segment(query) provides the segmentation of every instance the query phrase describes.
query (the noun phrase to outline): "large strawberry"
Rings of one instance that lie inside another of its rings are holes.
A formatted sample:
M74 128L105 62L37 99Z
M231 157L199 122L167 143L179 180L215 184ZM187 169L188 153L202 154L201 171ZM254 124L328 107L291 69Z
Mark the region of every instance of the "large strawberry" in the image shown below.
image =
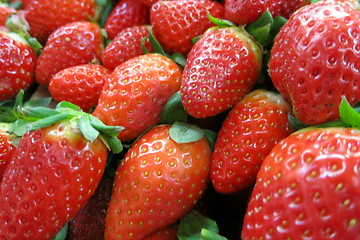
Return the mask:
M11 158L16 148L12 142L15 137L15 135L8 133L10 125L9 123L0 123L0 183L1 183L6 167L7 167L11 160Z
M144 5L138 0L120 0L117 4L113 9L109 16L107 18L104 27L107 33L109 39L115 39L116 35L126 28L134 26L148 24L149 20L149 8Z
M289 105L280 94L278 94L264 90L254 90L248 94L232 108L223 123L218 135L212 157L211 177L212 183L217 192L230 194L243 189L255 183L257 173L264 159L274 146L282 139L288 136L292 131L288 119L288 114L291 110Z
M169 58L159 54L146 54L129 59L114 69L104 86L99 99L98 105L93 114L108 125L114 125L123 126L124 130L120 132L118 136L121 141L130 141L134 139L150 127L160 122L160 113L169 98L180 89L180 85L182 70L174 61Z
M354 9L343 3L334 1L321 1L304 7L295 13L282 28L274 41L269 65L271 78L274 85L285 98L289 101L293 108L294 115L301 121L308 124L317 124L336 119L339 115L338 108L342 96L346 96L352 106L360 100L360 55L359 51L360 29L360 13Z
M92 107L97 105L100 93L104 84L111 72L110 70L101 65L95 64L82 64L63 69L54 75L50 80L48 89L54 99L59 102L64 101L70 102L79 106L83 111L89 111Z
M175 222L185 215L201 197L209 181L211 150L206 138L199 134L194 134L198 137L194 139L181 136L192 131L185 126L181 124L172 126L168 125L160 125L151 129L134 142L122 161L117 171L114 182L113 194L110 202L106 218L105 239L141 240L146 236ZM178 141L182 140L186 139L190 141ZM180 132L176 127L180 127Z
M251 0L225 0L224 6L225 18L237 24L248 24L254 22L261 14L267 10L274 16L280 16L288 18L298 9L305 5L309 4L310 0L259 0L255 1Z
M176 225L172 225L167 227L166 227L155 232L149 235L142 239L143 240L176 240L180 239L177 236L177 227Z
M262 50L258 43L250 36L246 32L242 27L231 26L219 27L212 27L204 33L191 50L189 54L184 68L181 89L181 97L185 110L191 115L198 118L202 118L214 116L229 109L253 88L260 74L262 61Z
M169 0L167 1L159 1L152 6L150 13L150 22L152 26L152 30L154 35L166 52L170 54L176 52L181 53L185 55L189 52L193 45L192 38L199 36L210 27L215 25L208 19L208 13L215 17L222 18L223 16L223 7L220 3L210 0L187 0L173 1Z
M26 12L26 19L30 26L30 32L33 37L37 38L40 43L45 44L50 34L58 28L62 26L71 22L78 21L88 20L90 16L94 19L96 11L96 0L80 0L74 1L52 0L31 0L23 7Z
M82 64L95 63L99 63L103 47L103 39L99 25L95 23L84 21L77 21L62 26L55 30L50 36L45 46L36 63L36 80L40 85L48 86L50 79L59 71L68 67Z
M101 56L101 60L104 66L112 70L122 63L132 58L143 54L142 44L142 40L149 35L150 25L137 25L123 29L120 33L119 32L116 36L106 47L103 52ZM153 50L148 38L145 43L145 46L151 53Z
M116 136L120 128L107 126L93 116L80 111L78 107L69 103L63 102L54 109L41 107L22 111L21 104L15 107L19 116L24 117L12 125L12 132L18 135L25 133L21 139L4 174L0 187L0 239L15 240L52 239L56 234L85 204L95 191L103 174L108 154L108 146L115 147L117 153L121 149Z
M305 239L314 240L337 239L359 239L360 234L359 221L360 208L359 189L359 167L360 131L354 128L334 127L328 128L315 128L303 129L285 138L277 144L265 159L258 174L256 184L253 190L245 217L242 232L242 239L246 240L255 239ZM348 124L360 116L353 118L356 113L351 112ZM358 121L354 121L355 125L359 128Z

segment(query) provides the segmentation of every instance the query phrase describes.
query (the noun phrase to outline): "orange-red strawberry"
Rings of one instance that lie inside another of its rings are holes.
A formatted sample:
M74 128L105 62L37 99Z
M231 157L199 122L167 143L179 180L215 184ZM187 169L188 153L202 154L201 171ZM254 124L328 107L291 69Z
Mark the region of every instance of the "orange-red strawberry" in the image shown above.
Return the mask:
M292 131L288 119L288 114L291 110L290 106L283 98L280 94L258 89L253 91L248 94L232 108L223 123L218 135L215 145L212 157L211 178L213 186L217 192L229 194L243 189L255 183L257 173L264 159L276 144L282 139L288 136Z
M118 136L121 141L130 141L134 139L150 127L160 122L160 113L169 98L180 89L180 85L182 70L174 61L169 58L159 54L145 54L125 61L113 70L105 84L101 93L98 104L93 114L108 125L124 126L124 130L121 131Z
M119 33L116 36L106 47L103 52L101 56L101 60L104 66L112 70L125 61L137 56L144 54L141 44L143 39L144 38L149 36L150 25L138 25L130 27L124 29ZM145 43L145 46L151 53L153 50L148 38Z
M95 63L99 63L103 47L103 39L99 25L98 24L86 21L76 21L78 22L73 22L60 27L51 34L45 46L36 63L36 80L40 85L48 86L50 79L59 71L68 67L82 64Z
M249 36L243 28L239 28L235 26L227 27L213 27L206 31L190 51L184 68L181 87L181 100L186 111L191 115L198 118L204 118L214 116L229 109L254 87L261 70L262 60L262 50L258 43Z
M13 144L12 140L14 139L15 135L11 134L7 131L9 131L10 124L6 123L0 123L0 183L1 183L6 167L7 167L11 160L11 158L16 148Z
M107 33L109 39L115 39L116 35L126 28L133 26L148 24L149 20L149 8L144 5L138 0L121 0L113 9L109 16L107 18L104 27Z
M100 93L104 84L111 72L110 70L101 65L95 64L85 64L83 65L78 65L67 68L60 71L53 76L50 81L49 86L49 91L54 99L59 102L64 101L70 102L79 106L83 110L87 112L93 107L97 105Z
M71 22L78 21L89 20L89 17L95 18L96 8L96 0L78 0L74 1L52 0L31 0L23 7L26 12L26 19L30 26L30 34L43 44L45 44L47 39L51 33L60 27Z
M215 17L222 18L223 16L223 7L220 3L210 0L182 0L178 1L159 1L153 5L150 11L150 22L152 26L152 30L155 37L159 42L165 51L170 54L176 52L181 53L185 55L189 52L193 45L192 38L197 37L210 27L215 25L208 19L208 13Z
M180 143L175 141L172 134L171 125L158 125L147 132L134 142L119 166L114 181L113 192L106 217L105 239L140 240L150 234L174 223L186 214L201 197L209 181L211 150L206 138L201 137L188 142Z

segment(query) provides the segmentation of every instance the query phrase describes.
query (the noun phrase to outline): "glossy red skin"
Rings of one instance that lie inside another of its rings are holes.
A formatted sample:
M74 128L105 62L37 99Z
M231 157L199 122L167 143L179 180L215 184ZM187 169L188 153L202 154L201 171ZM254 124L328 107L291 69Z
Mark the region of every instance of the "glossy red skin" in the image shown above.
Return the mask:
M122 141L127 142L133 140L150 127L160 122L160 114L165 104L172 95L180 89L181 76L182 72L181 68L171 59L159 54L145 54L131 59L121 64L114 70L105 84L100 96L98 104L93 114L107 125L116 126L122 126L125 128L119 133L118 138Z
M9 127L9 125L5 124L0 124L0 184L1 182L6 168L10 162L13 154L14 153L16 148L13 144L12 141L14 137L14 136L8 133Z
M11 37L4 32L0 32L0 50L1 48L0 57L0 101L1 101L13 98L16 96L20 89L26 89L35 82L35 78L36 54L34 50L29 45L22 42L16 40Z
M288 137L279 142L265 159L258 175L257 181L250 199L242 231L242 240L261 239L275 240L282 239L307 239L312 240L335 239L358 239L360 235L359 221L360 209L360 202L359 165L360 131L353 129L333 128L331 129L317 129L303 130Z
M124 29L118 34L116 36L106 47L103 52L101 56L101 60L104 66L112 70L122 63L131 58L144 54L143 50L141 46L143 38L148 38L149 35L149 30L150 26L146 25L136 25L138 26L129 27ZM148 52L153 52L151 45L148 39L147 39L145 43L145 47L150 51Z
M120 33L123 29L134 26L148 24L149 22L149 8L141 3L141 1L137 0L121 0L113 9L106 21L104 27L108 35L108 39L114 39L118 33Z
M21 140L7 168L0 186L0 239L17 240L52 239L56 234L79 210L83 208L86 202L94 193L103 174L108 153L106 147L102 141L97 139L91 143L85 139L70 126L68 122L61 122L56 125L27 133Z
M309 124L317 124L333 120L339 117L338 107L344 95L352 106L360 100L360 53L359 37L360 27L360 13L346 5L319 2L305 7L292 16L276 36L271 53L271 57L269 65L271 78L274 85L279 91L292 105L294 114L300 121Z
M45 44L49 35L53 32L58 28L66 24L76 21L89 21L89 16L93 18L95 17L96 9L96 2L93 0L66 1L60 0L32 0L27 3L24 7L25 13L26 13L25 17L30 27L30 32L31 36L36 38L40 43Z
M265 157L280 140L286 137L293 132L288 121L288 114L291 110L290 105L283 99L281 95L265 90L254 90L248 94L232 108L223 123L217 137L212 157L211 176L211 180L214 188L218 193L228 194L245 189L255 183L256 176Z
M309 4L309 0L260 0L256 1L250 0L225 0L224 5L224 9L225 19L226 19L238 25L244 25L249 24L257 20L260 15L267 10L275 17L277 16L281 16L288 19L296 10L305 5Z
M224 9L220 3L208 0L182 0L180 1L159 1L152 6L150 13L150 22L152 26L152 30L155 37L159 42L165 51L170 54L176 52L186 55L189 52L193 45L192 38L199 36L203 33L210 27L215 26L208 18L208 12L213 16L219 18L223 18Z
M98 24L85 21L80 21L76 22L70 23L59 28L51 34L42 52L38 58L36 66L36 82L47 87L51 78L58 72L63 69L76 65L92 63L99 63L103 47L101 30Z
M113 194L111 199L106 217L105 240L117 239L119 235L124 240L134 239L139 240L150 234L174 223L186 214L196 203L201 197L209 181L211 150L209 144L205 138L195 142L189 143L178 144L170 138L169 133L170 125L158 125L147 132L135 142L126 154L122 162L118 167L114 182Z
M149 235L142 239L143 240L178 240L177 233L177 228L175 225L173 226L166 227L155 232Z
M107 177L103 177L99 184L99 185L94 194L88 201L84 207L73 217L69 223L69 227L68 231L67 240L87 240L91 239L104 240L105 220L106 213L111 196L112 192L112 187L113 181Z
M78 65L67 68L60 71L53 76L50 81L49 86L49 91L54 99L59 102L63 101L67 101L72 103L78 105L83 111L88 112L92 107L97 105L99 99L100 93L107 78L112 71L108 69L101 65L95 64L86 64L84 65Z
M141 3L146 6L150 8L152 5L159 1L160 0L140 0Z
M16 12L17 11L13 8L4 6L0 6L0 27L5 27L6 25L6 21L7 19L10 15L11 14Z
M262 53L261 49L252 39L247 36L241 28L232 27L226 28L213 28L208 30L197 42L189 53L184 69L181 87L181 100L186 111L192 116L198 118L204 118L214 116L229 109L253 88L256 82L261 70Z

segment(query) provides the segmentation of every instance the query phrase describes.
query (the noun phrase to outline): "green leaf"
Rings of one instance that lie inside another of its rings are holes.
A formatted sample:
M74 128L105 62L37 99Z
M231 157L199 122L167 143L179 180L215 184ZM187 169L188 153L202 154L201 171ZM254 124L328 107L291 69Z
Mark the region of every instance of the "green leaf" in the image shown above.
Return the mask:
M31 122L27 121L23 119L18 119L10 126L9 131L11 133L15 134L17 136L22 136L26 133L31 130L32 127Z
M210 12L207 13L209 14L207 14L210 21L216 25L221 27L225 27L236 26L232 22L227 20L214 17L210 14Z
M214 149L215 144L217 137L217 133L211 130L207 129L203 130L205 131L205 136L208 141L210 146L213 151Z
M269 41L270 32L271 28L271 24L268 24L266 25L255 29L250 32L249 32L260 44L264 46L268 46L270 44Z
M346 99L346 98L343 97L339 107L339 112L341 120L346 124L351 127L358 128L359 130L360 126L360 114L353 108L352 107Z
M173 61L183 68L184 68L186 61L186 57L180 53L176 53L178 52L174 53L169 57L173 60Z
M107 135L111 137L117 137L120 131L124 129L124 127L120 126L110 126L106 125L100 120L94 116L93 115L89 115L92 126L96 129L103 134Z
M100 138L102 138L104 143L107 145L108 149L109 149L115 154L120 153L123 149L123 147L121 141L116 137L111 137L107 135L103 134L100 134Z
M39 98L27 101L24 103L24 107L28 108L39 107L45 107L49 106L50 103L52 99L53 98L50 97L46 98Z
M56 106L55 109L66 108L72 109L77 111L81 111L81 108L79 106L69 102L65 101L63 101L59 102Z
M78 126L81 132L85 138L92 142L96 140L99 135L99 131L94 128L89 117L87 116L81 116L78 121Z
M45 118L59 113L56 110L44 107L35 107L33 108L23 108L22 114L24 114L24 119L31 121L35 121L41 119L41 118Z
M269 45L270 34L272 27L274 23L274 20L271 13L269 11L265 11L265 12L261 14L259 18L254 22L250 24L248 24L245 28L245 30L257 40L260 44L265 45Z
M64 226L57 234L54 238L51 239L53 240L65 240L67 236L68 230L68 224L67 222Z
M212 232L207 229L203 228L201 231L201 238L199 239L208 240L226 240L228 239L216 233Z
M142 50L144 54L148 54L151 52L146 48L145 44L148 38L146 37L144 37L141 42L141 44Z
M186 216L181 219L178 229L178 234L179 240L196 240L203 239L202 236L202 231L203 229L207 229L208 231L213 233L218 234L219 230L217 225L215 221L209 218L205 217L199 213L195 211L190 211Z
M160 115L160 119L162 123L167 123L172 124L176 122L187 122L188 120L188 115L182 104L180 95L180 91L178 91L172 95L168 100L163 109Z
M154 51L154 53L158 53L164 56L165 56L169 57L168 56L163 49L161 45L157 40L153 34L152 35L152 31L149 31L149 40L152 47Z
M181 143L188 143L197 141L203 138L205 134L203 130L193 125L179 122L175 122L170 129L169 133L171 138L176 142L180 144Z
M43 118L31 123L32 127L31 130L35 130L50 126L67 118L71 116L67 113L63 112L62 114L61 112L56 114L55 114L46 118Z

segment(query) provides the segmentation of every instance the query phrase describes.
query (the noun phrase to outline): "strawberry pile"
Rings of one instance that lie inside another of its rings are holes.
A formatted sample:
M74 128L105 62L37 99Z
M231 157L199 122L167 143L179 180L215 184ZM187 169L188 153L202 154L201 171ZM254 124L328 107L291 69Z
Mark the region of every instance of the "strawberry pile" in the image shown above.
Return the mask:
M0 240L76 240L80 239L109 240L233 240L360 239L360 70L360 5L358 0L87 0L7 0L0 3Z

